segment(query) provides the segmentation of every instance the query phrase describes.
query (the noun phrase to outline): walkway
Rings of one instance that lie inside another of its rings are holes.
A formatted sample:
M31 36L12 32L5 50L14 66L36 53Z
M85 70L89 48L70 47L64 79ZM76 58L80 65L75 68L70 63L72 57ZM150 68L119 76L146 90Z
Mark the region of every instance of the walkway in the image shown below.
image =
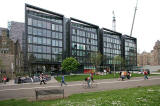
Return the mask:
M131 80L121 81L117 79L110 79L98 80L94 81L99 85L95 88L87 89L84 89L82 86L82 81L70 82L69 81L67 86L60 87L60 83L56 82L51 82L45 85L33 84L25 84L0 86L0 100L10 99L17 98L30 98L35 99L35 89L63 89L64 87L66 97L73 94L77 93L101 91L105 90L116 89L127 88L136 87L145 86L156 85L160 85L160 76L153 76L148 79L150 80L144 80L143 77L132 78Z

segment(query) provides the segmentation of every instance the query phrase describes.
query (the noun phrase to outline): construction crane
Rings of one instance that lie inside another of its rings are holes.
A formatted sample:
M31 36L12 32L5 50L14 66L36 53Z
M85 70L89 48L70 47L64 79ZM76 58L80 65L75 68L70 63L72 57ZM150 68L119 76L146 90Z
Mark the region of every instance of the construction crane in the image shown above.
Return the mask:
M116 21L114 11L112 12L113 16L112 25L112 30L115 31L116 31Z
M130 36L132 36L132 34L134 23L136 14L138 2L138 0L137 0L136 7L135 8L133 20L131 29Z

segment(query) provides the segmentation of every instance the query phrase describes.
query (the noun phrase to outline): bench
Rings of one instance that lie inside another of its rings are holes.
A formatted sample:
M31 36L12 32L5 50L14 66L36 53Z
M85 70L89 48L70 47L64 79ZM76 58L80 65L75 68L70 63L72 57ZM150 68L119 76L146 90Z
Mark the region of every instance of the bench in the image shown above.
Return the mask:
M35 92L36 100L37 100L39 95L43 95L56 94L62 94L64 99L64 89L50 89L48 90L35 90Z

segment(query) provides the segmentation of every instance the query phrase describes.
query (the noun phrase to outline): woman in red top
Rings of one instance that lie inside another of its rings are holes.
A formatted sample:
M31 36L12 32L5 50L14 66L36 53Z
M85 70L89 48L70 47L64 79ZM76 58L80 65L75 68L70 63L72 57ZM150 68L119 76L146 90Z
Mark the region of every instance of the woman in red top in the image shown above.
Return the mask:
M6 76L4 76L3 79L4 84L6 84L6 80L7 80Z

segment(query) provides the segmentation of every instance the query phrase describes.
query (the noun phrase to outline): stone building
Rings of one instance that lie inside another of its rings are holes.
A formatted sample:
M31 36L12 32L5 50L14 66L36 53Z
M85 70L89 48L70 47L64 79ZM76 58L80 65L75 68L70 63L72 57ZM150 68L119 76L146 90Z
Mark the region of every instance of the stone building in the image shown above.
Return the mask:
M152 51L150 53L144 52L140 54L137 55L137 65L139 66L152 65L153 66L160 65L160 41L158 40L155 44L155 46L154 46Z
M160 65L160 41L158 39L157 42L155 44L153 51L151 52L152 56L152 57L153 63L152 61L151 65Z
M8 26L8 30L7 28L0 28L0 58L2 66L0 64L0 69L1 77L0 75L1 79L4 75L8 75L6 76L12 78L18 73L21 73L23 70L23 61L22 42L23 42L22 38L24 31L24 23L15 22L11 21L13 22L9 22Z
M8 23L9 37L14 43L16 45L15 48L15 52L14 57L15 55L14 59L15 59L14 63L14 67L15 73L21 73L23 70L23 51L22 53L23 45L22 47L23 39L22 39L24 32L24 23L11 21L11 22Z
M1 29L0 42L0 58L2 62L1 65L0 69L1 77L4 75L8 75L6 76L11 77L11 74L12 76L14 70L13 69L14 58L15 50L14 52L15 46L14 42L10 39L9 40L8 34L8 30L3 28L3 30L1 27L2 31Z
M151 54L146 52L141 53L143 54L138 54L137 57L138 62L138 66L150 65L151 61Z

